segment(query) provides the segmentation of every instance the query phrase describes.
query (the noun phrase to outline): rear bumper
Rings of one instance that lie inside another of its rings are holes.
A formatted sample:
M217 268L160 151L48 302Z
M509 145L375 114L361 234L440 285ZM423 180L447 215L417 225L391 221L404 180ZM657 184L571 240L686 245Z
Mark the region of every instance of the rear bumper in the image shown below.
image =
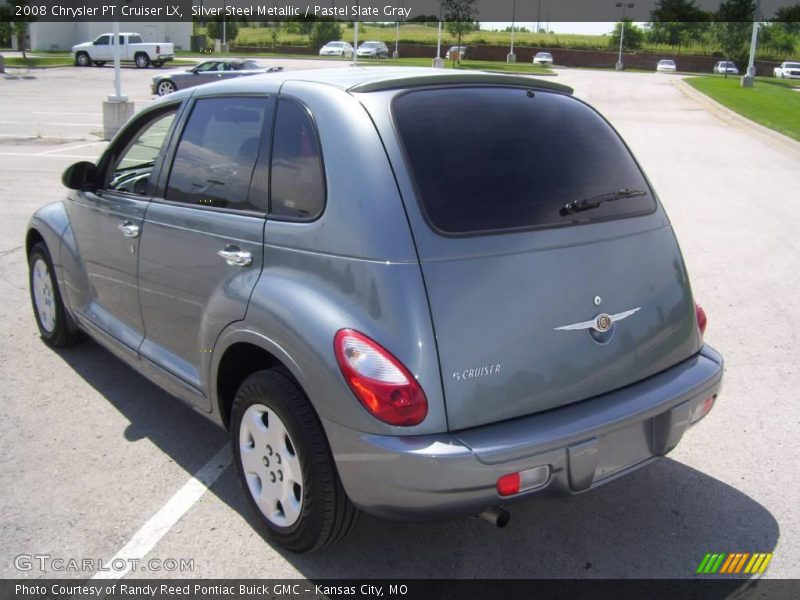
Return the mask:
M325 426L342 482L350 498L361 510L382 517L406 520L434 520L474 514L487 508L520 500L545 491L572 494L596 487L634 470L671 451L689 427L693 411L708 398L717 395L722 387L723 358L707 345L697 355L663 372L631 386L579 403L529 416L458 432L421 436L380 436L362 433L328 422ZM549 479L541 487L509 497L501 497L496 490L497 479L503 475L543 466L549 467Z

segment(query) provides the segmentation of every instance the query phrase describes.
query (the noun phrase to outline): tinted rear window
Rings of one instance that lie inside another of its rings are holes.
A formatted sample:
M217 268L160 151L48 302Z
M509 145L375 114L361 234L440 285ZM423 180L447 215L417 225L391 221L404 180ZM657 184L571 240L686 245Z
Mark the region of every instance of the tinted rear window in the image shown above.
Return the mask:
M434 227L445 233L464 234L521 228L546 227L644 214L653 210L655 205L643 175L620 138L596 112L577 100L560 94L512 88L470 88L415 90L397 97L393 104L393 115L425 215ZM644 190L644 195L602 203L598 208L562 216L559 211L568 203L622 189Z

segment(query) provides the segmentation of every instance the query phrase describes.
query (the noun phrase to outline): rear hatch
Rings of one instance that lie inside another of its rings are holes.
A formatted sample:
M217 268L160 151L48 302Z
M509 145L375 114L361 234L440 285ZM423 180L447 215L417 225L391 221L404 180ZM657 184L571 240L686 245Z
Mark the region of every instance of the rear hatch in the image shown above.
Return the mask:
M538 412L580 401L644 379L694 354L700 347L691 292L676 239L643 173L616 132L593 109L565 94L504 87L463 87L419 90L397 95L392 104L393 119L417 202L407 206L416 241L436 335L450 430L457 430Z

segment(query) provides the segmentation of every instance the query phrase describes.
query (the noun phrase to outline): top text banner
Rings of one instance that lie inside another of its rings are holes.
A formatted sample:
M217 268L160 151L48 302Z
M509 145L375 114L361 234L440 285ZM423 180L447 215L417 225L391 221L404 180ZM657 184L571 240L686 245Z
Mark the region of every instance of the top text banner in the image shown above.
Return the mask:
M620 20L624 8L626 18L642 22L651 20L650 12L658 5L658 0L638 0L623 2L612 0L473 0L469 13L454 13L448 9L449 4L471 5L463 0L451 3L434 0L362 0L357 2L322 0L316 3L274 0L31 0L24 6L12 6L12 20L133 22L204 21L224 18L249 21L297 20L331 18L343 21L386 22L407 20L424 17L434 20L498 22L539 22L543 24L559 22L612 22ZM771 20L780 8L794 4L793 0L761 0L761 20ZM696 6L709 14L718 11L720 0L696 0ZM739 20L750 21L751 17L742 15Z

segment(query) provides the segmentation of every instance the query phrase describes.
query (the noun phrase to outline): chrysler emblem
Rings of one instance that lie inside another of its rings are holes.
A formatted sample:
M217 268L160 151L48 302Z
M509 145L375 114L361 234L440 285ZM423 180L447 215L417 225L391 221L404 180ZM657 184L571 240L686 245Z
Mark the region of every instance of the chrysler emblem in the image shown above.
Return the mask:
M603 313L598 315L590 321L579 322L554 328L554 330L561 331L592 330L602 333L609 331L613 325L617 322L627 318L641 310L641 306L626 311L611 315Z

